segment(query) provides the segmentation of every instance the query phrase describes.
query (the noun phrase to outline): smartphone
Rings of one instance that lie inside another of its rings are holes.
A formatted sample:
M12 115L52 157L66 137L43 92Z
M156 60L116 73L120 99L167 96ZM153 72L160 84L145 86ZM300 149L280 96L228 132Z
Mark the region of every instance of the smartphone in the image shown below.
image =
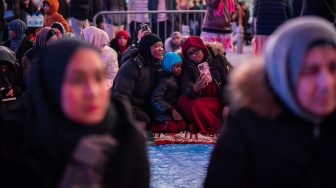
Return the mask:
M200 73L200 74L204 74L204 76L208 77L209 82L213 81L212 80L210 71L209 66L207 62L203 62L203 63L198 64L198 69Z
M141 27L142 31L146 31L150 29L149 28L147 24L145 24L141 25Z

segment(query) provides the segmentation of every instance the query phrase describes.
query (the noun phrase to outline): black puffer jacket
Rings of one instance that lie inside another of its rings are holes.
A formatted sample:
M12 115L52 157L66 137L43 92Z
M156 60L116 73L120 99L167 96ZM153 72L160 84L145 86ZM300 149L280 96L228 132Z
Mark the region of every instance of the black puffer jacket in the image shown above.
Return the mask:
M170 111L169 110L176 107L176 102L179 95L179 93L177 79L172 73L168 72L163 72L157 86L153 92L151 98L151 105L154 110L154 120L157 122L167 121L170 120L174 120L172 115Z
M256 19L256 34L259 35L269 35L280 25L292 17L293 11L291 0L256 0L255 6L254 7L254 11L253 15Z
M223 47L217 43L205 43L208 51L208 57L207 61L209 65L210 71L214 84L221 94L221 100L223 105L229 103L229 93L226 88L228 79L230 72L233 67L228 61L225 56L221 52ZM180 91L181 89L181 94L187 95L191 98L201 97L196 94L198 93L193 92L193 87L196 81L200 74L195 64L189 61L184 58L183 63L182 72L178 80Z
M112 96L128 103L132 106L136 106L148 112L150 111L150 100L151 94L156 85L159 78L159 66L158 62L152 62L143 54L140 51L135 57L127 60L120 68L114 80L114 83L112 89Z
M204 187L215 188L223 187L256 188L329 188L336 187L336 146L336 125L336 111L327 117L319 124L314 124L298 117L284 105L280 99L278 99L268 84L265 74L264 67L256 65L255 63L249 62L250 65L233 77L231 82L233 90L232 94L233 98L231 103L227 126L223 130L214 148L208 169L207 176L205 180Z

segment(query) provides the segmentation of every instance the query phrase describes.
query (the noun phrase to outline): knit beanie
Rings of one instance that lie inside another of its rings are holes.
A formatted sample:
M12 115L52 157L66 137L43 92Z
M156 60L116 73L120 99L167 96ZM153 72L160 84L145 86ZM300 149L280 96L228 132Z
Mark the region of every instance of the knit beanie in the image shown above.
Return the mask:
M151 53L151 49L150 49L155 43L160 41L161 42L162 42L161 38L157 35L152 33L149 33L145 35L141 38L139 45L139 47L140 51L144 52L148 57L152 57Z
M208 54L206 47L203 42L199 37L195 36L191 36L189 37L183 42L182 47L182 52L186 58L186 53L189 47L193 46L194 47L200 48L203 52L206 57Z
M175 64L181 62L182 62L182 58L177 53L173 52L169 52L165 54L162 60L162 70L168 71L171 72L171 67Z

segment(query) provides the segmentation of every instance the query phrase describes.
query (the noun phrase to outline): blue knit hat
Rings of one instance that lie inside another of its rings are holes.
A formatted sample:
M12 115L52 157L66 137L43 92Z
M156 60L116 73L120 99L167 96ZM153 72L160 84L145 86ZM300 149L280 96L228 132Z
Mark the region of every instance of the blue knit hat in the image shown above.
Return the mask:
M171 67L175 64L181 62L182 62L182 58L177 53L173 52L169 52L165 54L162 60L162 68L163 70L171 72Z

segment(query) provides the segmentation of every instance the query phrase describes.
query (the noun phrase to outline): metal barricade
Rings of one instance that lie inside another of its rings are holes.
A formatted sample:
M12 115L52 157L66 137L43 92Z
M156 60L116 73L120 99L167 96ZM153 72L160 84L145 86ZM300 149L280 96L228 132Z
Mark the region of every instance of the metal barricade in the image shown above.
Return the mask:
M168 20L164 22L164 36L167 40L167 34L168 29L173 32L178 31L182 33L182 35L196 35L201 32L201 27L206 11L204 10L168 10L164 11L102 11L96 14L93 19L93 24L97 27L97 20L98 16L102 16L106 17L110 20L115 20L115 16L119 22L113 24L119 26L123 25L127 26L128 23L123 23L121 19L123 18L125 13L127 18L129 14L149 14L149 26L153 29L152 16L161 13L166 13L169 19L172 15L173 19ZM156 30L155 34L159 34L162 29L157 24L155 30ZM189 28L197 30L190 32ZM135 22L133 27L136 28ZM173 24L170 24L168 24L169 21ZM171 28L168 27L168 25L171 25ZM197 27L198 24L198 29Z

